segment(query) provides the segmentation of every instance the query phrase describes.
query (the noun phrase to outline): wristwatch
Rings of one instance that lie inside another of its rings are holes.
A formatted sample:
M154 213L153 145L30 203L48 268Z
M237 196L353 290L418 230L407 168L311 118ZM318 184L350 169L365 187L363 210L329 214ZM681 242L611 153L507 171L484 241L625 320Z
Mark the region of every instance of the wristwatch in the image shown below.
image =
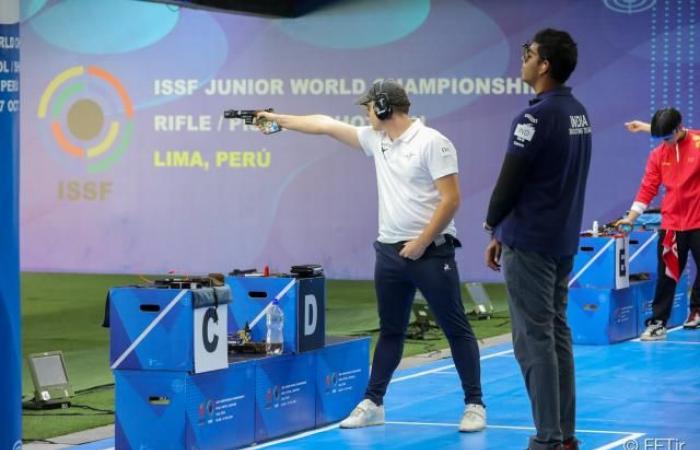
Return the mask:
M484 222L482 226L485 231L491 234L493 234L495 229L486 222Z

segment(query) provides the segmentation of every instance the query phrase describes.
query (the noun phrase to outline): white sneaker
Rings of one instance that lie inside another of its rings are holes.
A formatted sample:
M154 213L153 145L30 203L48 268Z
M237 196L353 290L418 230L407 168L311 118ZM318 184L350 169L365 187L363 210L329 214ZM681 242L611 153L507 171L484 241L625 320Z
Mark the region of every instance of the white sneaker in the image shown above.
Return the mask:
M465 409L464 413L459 425L459 432L474 432L483 430L486 426L486 411L483 405L477 404L468 404Z
M347 418L340 422L340 428L358 428L377 425L383 425L385 421L384 405L378 406L368 399L364 399L359 403Z
M691 310L687 319L683 326L686 329L695 329L700 328L700 309L695 308Z
M661 340L666 339L667 333L666 329L663 324L659 319L654 321L650 321L647 327L640 337L640 341L650 341Z

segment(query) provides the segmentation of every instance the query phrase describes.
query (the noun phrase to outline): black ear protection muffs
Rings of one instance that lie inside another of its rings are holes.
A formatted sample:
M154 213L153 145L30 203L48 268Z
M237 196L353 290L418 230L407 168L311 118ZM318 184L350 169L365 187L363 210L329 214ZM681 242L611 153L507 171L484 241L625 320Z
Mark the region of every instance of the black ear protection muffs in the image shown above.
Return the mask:
M393 108L389 101L388 95L382 91L383 81L375 88L375 95L373 107L374 112L376 116L379 120L386 120L390 118L393 112Z

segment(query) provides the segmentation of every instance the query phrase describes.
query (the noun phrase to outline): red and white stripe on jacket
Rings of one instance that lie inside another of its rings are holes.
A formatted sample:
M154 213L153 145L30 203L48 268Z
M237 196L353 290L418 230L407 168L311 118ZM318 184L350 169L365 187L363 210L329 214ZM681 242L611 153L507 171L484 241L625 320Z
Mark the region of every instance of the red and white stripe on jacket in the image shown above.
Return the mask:
M680 278L680 264L678 256L676 232L671 230L666 232L662 245L662 258L666 267L665 270L665 275L671 278L675 281L678 282Z

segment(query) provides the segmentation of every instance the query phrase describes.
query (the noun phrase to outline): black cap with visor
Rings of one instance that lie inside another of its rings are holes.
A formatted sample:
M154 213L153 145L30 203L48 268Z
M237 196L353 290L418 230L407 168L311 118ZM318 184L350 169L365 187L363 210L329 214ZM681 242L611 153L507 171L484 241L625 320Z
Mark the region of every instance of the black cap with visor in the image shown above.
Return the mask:
M384 80L375 82L367 92L355 102L358 105L366 105L372 101L376 101L380 94L385 94L390 105L397 106L410 106L410 102L404 88L394 80Z

